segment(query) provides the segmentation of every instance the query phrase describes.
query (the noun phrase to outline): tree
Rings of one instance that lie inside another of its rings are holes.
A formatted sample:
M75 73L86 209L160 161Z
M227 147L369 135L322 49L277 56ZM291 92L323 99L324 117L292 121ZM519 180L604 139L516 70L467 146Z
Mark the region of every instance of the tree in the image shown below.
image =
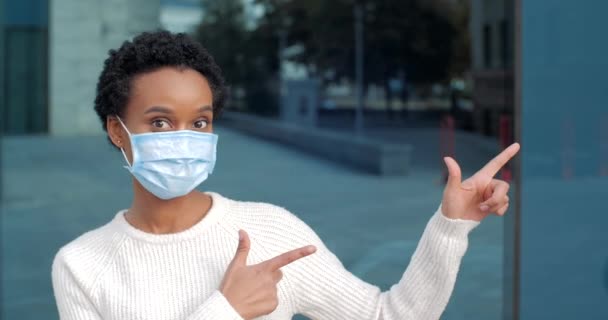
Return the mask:
M204 17L195 34L198 40L208 49L222 69L231 93L237 89L243 89L245 93L245 104L250 111L261 114L276 114L278 109L276 94L272 92L273 84L277 68L276 55L276 40L270 35L259 30L249 30L246 26L245 9L242 0L224 0L220 1L208 0L203 0L202 4L204 12Z
M397 76L400 70L405 72L410 81L418 83L431 83L445 80L449 77L454 53L454 41L457 29L451 16L453 8L449 6L429 5L423 1L411 0L394 0L372 1L359 1L365 9L364 31L365 63L365 87L371 83L383 84L387 93L390 98L389 79ZM332 1L314 0L293 0L289 1L271 0L257 0L265 9L265 19L276 23L289 17L292 23L288 25L289 43L300 44L305 49L294 60L308 66L310 72L322 77L327 73L340 77L354 78L354 60L353 7L356 0L336 0Z
M204 13L204 17L196 32L196 36L201 43L211 52L217 62L221 67L228 82L231 83L239 83L242 75L245 70L244 59L246 52L245 48L242 44L247 41L247 33L245 29L243 1L237 0L225 0L221 1L203 0L202 5Z
M198 38L209 49L223 69L229 84L245 89L247 108L258 113L276 113L278 109L278 53L279 31L286 31L288 45L298 45L304 50L289 58L307 67L309 73L325 81L331 81L343 77L354 79L354 26L353 7L357 1L364 7L365 90L371 82L383 85L387 94L387 108L390 108L390 97L389 80L405 73L409 82L420 84L427 84L446 80L454 74L468 69L468 0L280 0L254 0L254 4L262 7L263 14L252 29L246 27L245 7L242 0L202 0L204 11L204 19L197 31Z

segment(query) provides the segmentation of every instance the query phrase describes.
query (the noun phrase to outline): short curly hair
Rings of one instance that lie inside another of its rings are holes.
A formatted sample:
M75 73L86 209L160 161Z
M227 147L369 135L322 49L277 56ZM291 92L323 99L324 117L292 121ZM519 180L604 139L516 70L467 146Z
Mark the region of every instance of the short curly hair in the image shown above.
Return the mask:
M214 116L219 116L223 108L225 97L225 82L221 70L207 50L198 42L185 33L174 33L164 30L158 30L151 32L144 32L134 37L132 41L125 41L118 50L113 49L109 50L109 56L105 61L103 69L98 80L94 108L102 122L103 129L107 131L107 117L114 115L122 116L129 99L131 81L135 76L167 66L182 68L189 68L197 71L207 79L212 93Z

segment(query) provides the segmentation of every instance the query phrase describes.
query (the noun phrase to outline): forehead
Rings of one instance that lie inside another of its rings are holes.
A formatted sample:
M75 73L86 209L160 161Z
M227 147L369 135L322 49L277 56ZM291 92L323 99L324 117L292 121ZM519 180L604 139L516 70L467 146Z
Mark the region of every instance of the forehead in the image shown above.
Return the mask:
M195 70L188 68L164 67L156 70L138 75L132 79L130 94L129 107L142 108L148 107L152 105L160 105L183 108L184 107L198 108L204 105L212 105L212 93L208 82L204 76Z

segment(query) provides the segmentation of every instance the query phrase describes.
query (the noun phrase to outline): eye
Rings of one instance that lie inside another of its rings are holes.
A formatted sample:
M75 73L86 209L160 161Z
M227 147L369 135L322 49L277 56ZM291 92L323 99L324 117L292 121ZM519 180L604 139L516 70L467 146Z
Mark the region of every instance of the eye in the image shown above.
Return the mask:
M168 121L161 119L157 119L152 121L152 125L157 128L162 128L164 129L169 127L169 125Z
M199 120L195 122L194 125L195 128L200 129L205 128L207 125L207 121L205 120Z

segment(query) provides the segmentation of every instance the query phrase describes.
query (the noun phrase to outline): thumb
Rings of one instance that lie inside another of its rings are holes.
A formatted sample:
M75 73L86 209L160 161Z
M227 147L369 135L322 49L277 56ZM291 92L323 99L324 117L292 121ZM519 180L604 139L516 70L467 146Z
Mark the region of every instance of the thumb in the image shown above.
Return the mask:
M459 166L455 160L453 158L449 157L444 157L444 161L448 170L448 180L446 186L447 187L451 188L460 187L461 183L461 170Z
M239 241L236 253L232 261L233 265L245 266L250 248L250 240L246 231L242 229L239 229Z

